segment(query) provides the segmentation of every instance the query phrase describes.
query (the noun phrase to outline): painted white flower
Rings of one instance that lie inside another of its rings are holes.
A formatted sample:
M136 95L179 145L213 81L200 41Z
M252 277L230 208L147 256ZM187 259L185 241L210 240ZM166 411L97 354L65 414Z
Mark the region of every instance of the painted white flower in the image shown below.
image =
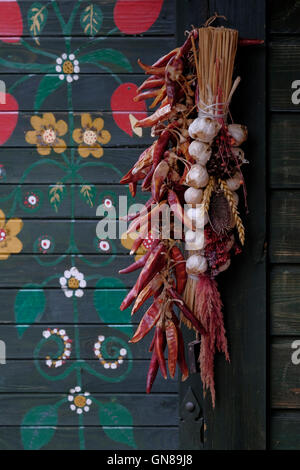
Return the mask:
M59 73L59 79L62 80L66 79L66 81L70 83L74 80L78 80L79 76L80 69L78 60L76 59L74 54L70 54L68 55L65 53L56 59L56 72Z
M70 298L74 295L77 297L82 297L84 293L83 290L86 286L86 282L82 273L80 273L76 267L72 267L70 270L66 270L63 277L61 277L59 281L62 289L64 292L66 297Z
M76 411L77 414L82 414L84 410L87 413L90 409L90 405L92 404L92 400L89 398L90 394L89 392L82 392L81 387L77 386L74 388L70 389L69 395L68 396L68 400L71 404L70 403L70 408L72 411Z

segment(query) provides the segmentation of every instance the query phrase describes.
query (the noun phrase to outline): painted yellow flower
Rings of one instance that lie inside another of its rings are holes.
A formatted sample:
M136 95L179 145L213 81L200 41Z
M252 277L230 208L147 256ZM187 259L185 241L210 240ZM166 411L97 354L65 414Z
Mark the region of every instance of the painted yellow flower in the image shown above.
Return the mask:
M16 236L21 230L23 226L22 220L18 218L12 218L6 222L5 219L5 215L1 209L0 211L0 260L6 260L11 254L15 254L21 252L23 245L22 243Z
M138 232L133 232L129 234L128 235L126 232L121 235L121 243L123 247L129 250L131 250L132 247L135 240L138 236ZM146 238L140 246L137 251L135 258L136 261L144 255L151 246L151 245L153 241L150 234L150 237Z
M75 142L79 144L78 151L81 157L86 158L91 154L93 157L98 158L102 157L103 153L103 149L100 144L104 145L108 143L111 139L111 135L108 131L103 129L104 124L104 120L100 117L92 120L90 113L85 113L81 115L81 128L78 128L73 131L73 138Z
M53 113L44 113L42 118L35 115L31 117L31 124L34 130L28 131L25 137L26 141L30 144L36 145L38 153L44 156L49 155L52 149L59 154L66 150L66 144L64 140L60 138L62 136L66 134L68 130L68 126L65 121L61 120L56 121L56 119Z

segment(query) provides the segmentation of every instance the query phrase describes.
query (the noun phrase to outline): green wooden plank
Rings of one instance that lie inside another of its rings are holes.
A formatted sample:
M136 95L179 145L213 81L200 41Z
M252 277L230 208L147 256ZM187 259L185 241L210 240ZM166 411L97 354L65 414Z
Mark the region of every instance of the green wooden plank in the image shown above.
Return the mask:
M121 254L129 254L129 247L124 247L118 235L121 232L126 230L120 228L120 223L116 221L117 239L99 239L96 232L97 226L99 219L89 220L83 220L77 219L73 224L68 220L52 219L45 220L25 219L23 227L18 237L22 242L23 246L22 251L23 254L41 255L41 259L46 261L49 254L65 254L69 246L68 244L71 230L73 230L76 241L78 241L78 248L81 254L106 254L110 253ZM145 254L145 248L142 244L142 248L138 250L138 254ZM71 246L69 253L76 254L76 250ZM133 256L128 259L128 263L135 261ZM49 245L49 249L44 249L44 247Z
M20 288L29 283L45 287L59 287L59 279L63 274L65 270L70 268L72 264L71 256L60 257L59 255L49 255L46 260L38 263L32 256L19 254L11 256L4 262L0 277L0 287L18 287ZM74 258L77 269L84 274L89 288L95 287L98 280L108 277L113 277L121 280L126 288L134 285L136 281L136 273L127 274L126 276L119 275L118 271L128 266L129 262L129 255L110 255L102 255L78 255Z
M0 204L1 210L5 213L7 218L13 217L19 217L23 220L35 218L44 218L67 219L75 217L77 219L82 218L87 219L98 218L99 221L103 216L103 211L97 213L97 208L105 203L110 205L108 215L111 219L115 218L119 219L119 211L123 210L122 214L125 215L127 210L134 209L133 205L138 204L144 204L150 197L150 193L139 191L135 198L131 198L127 185L99 184L93 185L87 180L81 179L81 174L79 169L76 180L79 184L69 185L71 176L65 178L65 184L60 185L63 175L58 175L57 179L51 185L25 184L21 186L0 184ZM59 192L59 205L55 206L51 203L52 192L55 188L57 183L64 190ZM91 197L84 197L83 190L85 185L89 186L88 193ZM74 202L74 214L72 214L73 200ZM101 172L101 166L97 170ZM30 199L33 195L34 199Z
M67 364L61 368L54 369L46 366L43 361L39 361L39 365L40 371L36 367L37 364L30 360L8 360L4 366L6 372L1 373L0 384L0 393L66 393L77 384L76 372L73 368L67 376L66 370L75 364L84 367L81 371L82 381L82 388L91 393L99 393L100 388L102 393L145 393L146 385L146 378L149 365L149 360L141 360L125 361L117 370L105 369L98 360L84 361L75 361L69 360ZM169 379L165 380L159 372L153 388L153 392L166 393L177 392L178 388L177 377L173 380ZM43 374L47 374L48 380L41 375L40 370Z
M105 148L104 156L100 159L100 164L97 169L99 162L91 157L88 161L82 160L83 165L80 170L82 178L92 184L118 184L122 175L124 175L135 163L145 147L141 148L124 148L120 149L112 148ZM6 148L0 147L0 160L1 170L5 172L0 184L18 184L22 177L25 170L32 165L41 159L35 148L26 147L22 148ZM52 163L48 165L42 166L37 165L33 167L26 178L26 183L54 184L62 175L61 168ZM51 154L51 160L61 163L62 159L61 155L54 153ZM138 140L134 138L135 145L140 144ZM119 170L115 172L112 167L116 168Z
M131 136L118 127L114 119L125 115L127 119L129 114L125 112L116 111L116 113L109 112L97 113L90 113L93 120L100 117L104 120L104 129L110 131L111 138L108 144L103 146L104 150L104 155L102 161L105 157L105 152L107 147L116 147L133 146L131 147L150 145L152 142L149 129L144 129L141 139L134 134ZM11 137L3 144L3 148L22 147L26 146L25 134L33 129L31 125L30 120L34 113L32 112L24 112L16 113L2 111L0 114L1 117L6 120L8 128L13 131ZM55 112L56 121L62 120L68 122L69 118L74 117L75 128L81 129L81 113L75 112L68 113L66 112ZM77 150L78 146L70 140L71 136L68 132L64 137L66 144L70 147L75 148L74 157L82 163L83 159L79 155ZM145 116L144 112L134 111L134 115L138 119ZM70 160L71 155L70 150L66 149L65 153ZM27 148L36 148L35 144L28 144ZM46 158L40 156L38 152L36 152L37 159ZM49 157L55 156L55 153L52 149ZM15 127L12 120L17 119L17 126ZM94 157L90 156L88 161L91 160L95 161Z
M271 289L270 294L271 324L271 331L273 335L300 335L300 267L296 265L294 266L274 266L271 271L270 276L270 285Z
M269 82L269 90L270 106L272 110L279 111L289 110L294 111L299 111L300 105L296 104L292 101L292 96L295 91L292 87L293 82L299 80L300 54L300 42L298 38L288 37L273 39L271 44L270 51Z
M65 330L69 338L73 341L76 335L79 337L79 344L81 353L80 358L84 360L93 360L97 359L94 353L94 345L99 342L98 337L103 336L107 339L102 348L102 356L109 362L113 348L120 349L124 343L131 352L134 360L151 359L151 353L149 353L149 347L153 336L151 333L144 339L136 344L129 344L128 342L136 329L137 325L125 324L115 325L103 324L99 317L99 321L93 325L88 326L82 325L74 326L61 324L59 328ZM53 329L54 326L45 326L31 325L24 333L21 340L18 333L18 327L20 330L20 325L12 326L1 325L1 340L5 342L6 346L6 359L32 359L36 356L34 352L37 345L42 341L44 341L43 332L49 328ZM55 358L64 342L60 339L57 343L53 338L58 338L55 334L38 350L37 355L39 360L44 361L47 356ZM76 352L73 346L71 352L70 359L76 360ZM129 315L124 312L123 317L127 319ZM84 316L80 315L80 321L84 321ZM122 340L122 343L118 343L115 338ZM111 312L111 319L113 324L113 312ZM129 356L125 356L126 361ZM63 366L58 370L63 370Z
M293 114L272 114L269 138L270 152L270 184L272 188L281 188L285 189L292 188L299 188L300 174L300 154L299 137L300 115L297 113Z
M56 327L68 324L71 325L78 323L74 317L73 301L65 297L60 288L44 289L46 300L44 311L34 321L35 324ZM110 314L111 315L110 324L116 323L115 317L119 310L120 299L124 299L129 290L112 288L106 289L95 289L87 287L84 294L84 309L80 310L80 324L98 324L102 321L95 307L95 296L102 296L102 305L110 305ZM15 300L19 290L14 288L6 289L0 288L0 303L1 307L0 320L0 325L9 324L16 324L14 309ZM141 308L132 318L132 323L136 324L140 319L150 305L150 299ZM124 322L128 322L128 312L124 312L118 319L118 323L120 323L120 318L124 318ZM28 324L28 320L18 318L18 325ZM36 293L36 289L28 289ZM110 304L113 302L114 308Z
M271 262L282 263L299 263L300 259L300 216L299 212L300 194L298 191L273 191L271 195L271 213L270 224L271 228L270 237L270 258Z
M72 101L74 111L79 111L88 112L111 111L112 104L111 97L121 84L123 84L122 111L138 111L144 108L142 104L133 102L132 97L135 96L137 89L147 77L146 75L128 74L123 74L118 75L117 79L106 73L101 75L95 74L82 73L77 81L74 82L72 87L73 93ZM7 74L1 73L0 79L5 85L7 92L11 92L18 103L20 111L28 112L36 110L35 103L35 98L36 90L41 86L44 79L44 75L38 74L31 74L29 80L27 73L17 74ZM43 91L45 98L39 107L39 112L54 112L67 110L66 88L63 84L49 94L50 89L46 87ZM15 111L15 107L8 100L5 106L1 107L1 111ZM49 80L56 80L57 74L49 73L47 76ZM91 90L97 91L100 87L101 93L91 93ZM153 102L153 98L145 102L149 105ZM126 84L129 84L131 88L126 88ZM128 90L128 95L126 98L126 90ZM114 107L114 111L119 110ZM20 81L20 85L16 84Z
M178 427L138 427L134 428L134 438L138 449L143 450L178 450ZM107 437L100 425L98 428L92 427L84 427L84 435L86 443L85 449L90 450L108 450L116 452L116 447L118 451L124 450L131 451L134 450L125 444L117 442L117 443ZM63 427L59 428L52 428L55 432L54 436L50 443L43 447L43 450L79 450L78 428L74 427ZM0 429L0 450L18 450L23 449L20 434L20 427L4 427ZM31 428L37 432L42 428Z
M299 336L294 335L294 336L283 338L273 338L272 344L271 361L271 400L273 408L300 408L300 388L299 369L300 365L298 364L299 350Z
M71 43L70 52L75 55L75 60L79 60L80 73L93 73L100 74L107 73L107 66L115 73L126 73L130 72L141 73L142 71L137 62L138 58L143 57L143 62L151 64L155 62L159 57L171 50L175 47L175 39L172 37L149 37L145 38L137 37L109 37L104 40L95 38L90 41L86 38L76 36L71 38ZM26 39L26 44L10 43L1 42L0 73L18 73L27 71L29 73L55 73L56 59L62 56L66 51L66 44L64 38L54 37L45 37L40 39L40 46L37 46L33 38ZM103 68L94 63L96 59L86 55L104 49L111 49L121 52L129 63L126 67L123 67L118 55L113 64L111 60L103 60L97 63L104 66Z
M276 411L272 413L271 422L271 450L300 450L299 432L300 434L300 412L294 411Z
M117 23L121 26L130 24L133 29L135 24L142 20L145 28L149 25L151 27L143 33L143 36L162 35L170 35L175 33L175 12L172 0L166 0L155 2L151 10L147 8L138 12L133 2L126 5L127 8L120 10L120 13L116 12ZM101 9L102 18L97 19L95 37L113 34L118 36L124 34L115 26L114 15L115 0L93 0L93 2L86 2L81 5L75 19L72 31L72 36L85 36L90 39L89 34L85 34L80 20L86 8L91 4ZM38 35L40 37L49 36L58 36L63 35L61 28L51 4L46 2L46 7L48 12L46 22L43 28ZM19 0L18 4L20 8L23 19L23 37L31 36L30 26L26 20L33 2L32 0ZM65 0L59 2L59 8L64 19L68 20L76 3L74 0ZM3 36L9 37L11 32L0 31ZM134 23L133 17L139 13L141 17L137 17ZM162 9L159 8L162 2ZM41 6L45 6L42 1Z
M300 31L299 21L300 7L298 0L286 0L283 2L280 0L269 0L269 13L271 17L271 21L269 27L270 33L299 33Z
M128 409L132 409L133 426L176 426L178 422L178 400L176 394L154 394L150 395L142 394L107 394L97 393L92 396L102 403L109 403L113 399ZM68 393L64 394L45 394L41 395L33 394L1 394L0 399L0 404L2 412L0 418L0 426L18 426L29 409L38 406L54 405L59 401L68 399ZM58 411L58 420L59 426L78 426L78 415L70 410L70 403L64 401ZM95 401L90 408L90 412L85 414L85 426L99 426L99 417L97 411L97 406ZM27 425L32 426L36 425L33 419L29 419ZM125 421L121 424L129 426L132 424L128 421ZM56 425L56 422L50 422L49 425ZM132 407L133 401L136 406Z

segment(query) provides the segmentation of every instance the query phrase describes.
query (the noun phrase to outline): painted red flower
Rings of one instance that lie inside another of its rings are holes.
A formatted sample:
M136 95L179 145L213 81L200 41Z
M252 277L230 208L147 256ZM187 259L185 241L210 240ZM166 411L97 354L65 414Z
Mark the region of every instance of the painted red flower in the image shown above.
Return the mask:
M0 40L6 43L18 43L23 32L23 22L21 13L20 8L16 0L11 0L7 1L0 1Z
M111 98L111 108L113 112L113 117L118 127L128 134L132 137L133 136L133 132L137 135L141 137L142 133L141 134L142 128L133 128L136 121L147 117L146 106L144 101L138 102L134 102L133 99L136 95L137 89L137 85L133 83L124 83L117 88L114 92Z
M162 6L164 0L117 0L114 10L114 20L117 27L125 34L139 34L145 32L152 26L159 16Z
M18 117L18 108L19 110L18 104L16 100L13 96L8 93L5 94L5 99L3 99L3 95L1 95L2 99L0 101L0 145L2 145L9 139L15 128L17 123Z

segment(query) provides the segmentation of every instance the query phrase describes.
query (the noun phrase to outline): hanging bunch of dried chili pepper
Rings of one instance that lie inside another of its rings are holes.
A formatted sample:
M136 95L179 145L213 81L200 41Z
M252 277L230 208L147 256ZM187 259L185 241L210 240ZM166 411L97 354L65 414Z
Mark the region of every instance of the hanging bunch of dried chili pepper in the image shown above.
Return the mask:
M188 377L180 319L201 337L200 364L203 386L210 389L214 407L215 402L214 371L214 357L216 350L223 352L229 361L222 311L222 305L215 277L229 267L231 254L239 253L244 242L244 228L237 208L239 198L236 192L244 184L241 167L246 161L240 146L247 138L247 130L245 126L228 122L229 104L240 79L232 83L234 64L238 41L238 32L232 29L207 27L191 30L182 47L172 50L150 67L139 61L140 66L149 76L139 88L135 100L155 99L149 108L159 106L152 115L136 123L136 127L151 127L151 135L157 140L142 154L136 163L120 182L129 185L134 195L138 182L142 181L142 190L151 192L151 197L141 212L127 216L130 224L126 235L137 234L130 254L137 253L144 240L153 240L146 254L121 273L142 269L136 283L122 303L121 310L127 309L133 302L132 315L151 297L152 304L144 315L131 342L138 342L154 329L153 338L150 348L152 355L147 380L147 391L149 393L159 368L164 378L168 376L164 353L167 347L169 376L174 377L177 363L182 372L182 381ZM169 233L165 234L167 216L171 214ZM186 261L180 247L181 243L185 243Z

